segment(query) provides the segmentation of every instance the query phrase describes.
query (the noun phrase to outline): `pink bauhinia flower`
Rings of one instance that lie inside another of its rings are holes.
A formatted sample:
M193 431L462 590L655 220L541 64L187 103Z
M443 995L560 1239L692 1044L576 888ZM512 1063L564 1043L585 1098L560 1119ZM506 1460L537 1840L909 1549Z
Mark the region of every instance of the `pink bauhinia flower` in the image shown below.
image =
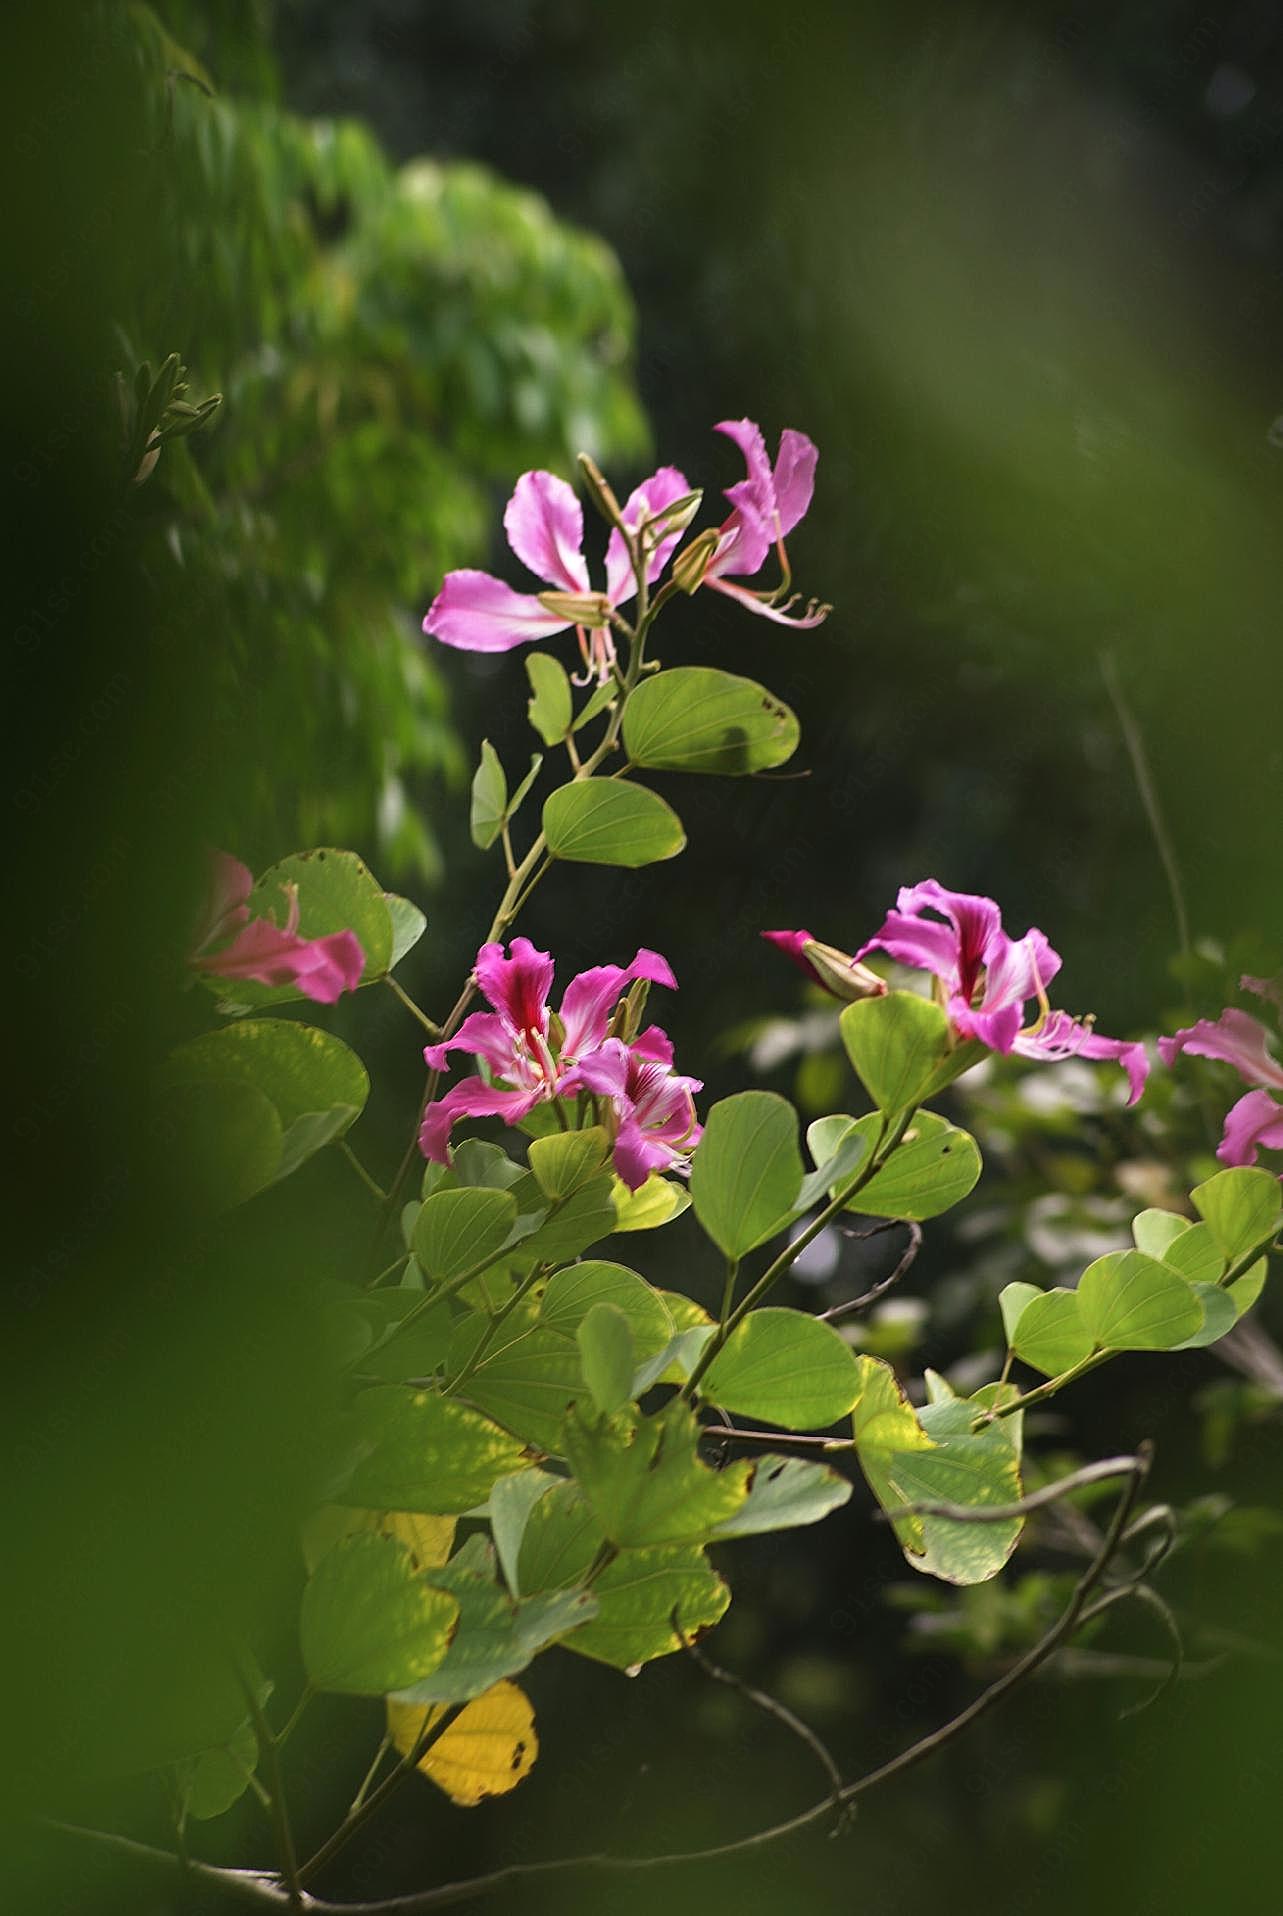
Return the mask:
M1257 1087L1238 1100L1226 1115L1217 1156L1228 1166L1252 1165L1257 1162L1258 1148L1283 1149L1283 1107L1269 1095L1270 1090L1283 1090L1283 1067L1269 1049L1269 1029L1251 1014L1229 1006L1214 1020L1204 1019L1158 1040L1161 1057L1170 1066L1182 1052L1230 1064L1247 1084ZM1242 979L1243 987L1254 990L1264 981Z
M1144 1044L1108 1038L1094 1031L1093 1020L1050 1009L1047 987L1062 963L1042 932L1033 928L1018 940L1004 933L999 906L987 897L950 892L933 879L900 890L881 930L856 953L857 964L872 950L881 949L900 964L930 972L955 1034L1003 1054L1013 1053L1047 1062L1073 1057L1118 1062L1128 1074L1131 1104L1142 1095L1150 1067ZM1029 1006L1036 1005L1036 1015L1025 1021Z
M817 627L832 608L811 600L802 614L791 611L800 595L788 596L792 576L783 540L804 517L812 500L818 454L814 443L803 433L787 428L782 434L773 468L759 426L747 418L720 422L714 429L729 436L741 450L748 468L747 477L725 491L733 509L714 541L708 534L709 555L697 582L727 595L759 616L800 628ZM773 549L778 555L782 572L781 584L772 591L757 590L739 582L757 576Z
M425 1059L434 1072L447 1069L450 1051L463 1050L480 1059L491 1076L464 1078L425 1110L418 1141L426 1158L448 1164L450 1132L461 1117L499 1116L515 1126L539 1104L595 1089L585 1074L587 1062L609 1044L622 1042L610 1037L614 1013L627 987L638 980L677 988L671 968L660 954L641 948L629 966L602 965L578 974L567 986L555 1016L548 1005L554 974L554 960L523 937L516 937L508 950L496 943L481 947L474 970L476 981L493 1010L470 1014L453 1038L425 1048ZM672 1055L667 1039L654 1026L634 1042L639 1059L653 1063ZM637 1162L622 1106L618 1108L616 1163L625 1178ZM643 1126L652 1122L652 1106L648 1102Z
M630 602L638 589L628 545L617 527L611 530L606 552L604 592L593 589L583 551L583 513L571 485L549 472L536 469L520 476L505 511L504 523L510 547L518 559L551 589L540 593L521 593L487 572L464 568L448 573L423 622L423 630L447 645L467 650L497 653L577 627L587 670L602 682L608 677L615 653L609 623L611 611ZM691 495L687 480L678 469L665 465L640 484L626 501L621 514L630 532L635 533L645 519L657 519L678 501ZM658 580L685 528L680 524L660 536L646 567L648 583Z
M583 1059L576 1074L579 1083L610 1105L608 1128L614 1130L613 1161L618 1174L631 1190L638 1190L654 1171L682 1169L703 1132L697 1121L693 1099L703 1082L672 1072L673 1049L665 1033L652 1026L630 1045L612 1037Z
M297 889L291 885L281 887L286 897L286 924L282 927L265 918L251 918L248 902L255 882L247 866L224 852L213 856L210 884L189 962L193 968L220 980L254 982L269 986L292 985L313 1001L332 1005L343 992L357 989L365 964L363 948L351 929L312 939L300 937L297 930L299 914Z

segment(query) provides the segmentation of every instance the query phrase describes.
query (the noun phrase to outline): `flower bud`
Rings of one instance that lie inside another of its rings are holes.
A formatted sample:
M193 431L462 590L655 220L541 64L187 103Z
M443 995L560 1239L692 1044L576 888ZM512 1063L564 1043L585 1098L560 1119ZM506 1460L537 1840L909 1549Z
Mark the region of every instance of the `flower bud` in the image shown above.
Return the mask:
M886 982L870 968L854 960L851 955L815 939L805 930L791 931L763 931L762 936L786 954L803 973L833 996L848 1002L886 994Z
M674 581L684 593L693 594L703 582L705 573L719 542L721 535L717 528L708 528L694 539L684 552L680 553L672 563L671 574Z
M590 455L581 451L578 455L578 462L585 478L590 496L601 515L608 523L622 531L626 530L621 507L613 490Z
M604 593L581 595L552 590L537 594L540 605L555 617L565 619L568 623L599 630L609 625L610 601Z
M701 490L695 490L670 503L653 516L642 520L640 530L644 539L653 547L671 535L685 532L702 505L703 494Z

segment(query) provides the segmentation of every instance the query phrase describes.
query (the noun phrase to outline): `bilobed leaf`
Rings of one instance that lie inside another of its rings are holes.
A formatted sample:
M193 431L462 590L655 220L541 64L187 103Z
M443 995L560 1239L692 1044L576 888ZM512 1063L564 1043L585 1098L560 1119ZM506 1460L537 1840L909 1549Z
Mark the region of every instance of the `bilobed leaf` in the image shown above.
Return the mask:
M397 894L384 893L384 901L389 913L392 927L392 944L387 968L390 972L417 944L425 933L427 924L426 915L411 901Z
M528 1698L516 1684L504 1680L472 1700L430 1745L415 1767L458 1805L470 1808L493 1796L509 1793L528 1775L539 1753L534 1714ZM403 1755L409 1755L448 1706L443 1704L428 1706L407 1705L388 1700L387 1723L394 1746Z
M890 1518L909 1565L951 1583L966 1585L987 1581L1003 1567L1020 1536L1021 1522L973 1523L903 1514L907 1505L941 1502L975 1507L1009 1504L1021 1496L1019 1459L1011 1437L999 1420L977 1434L970 1427L979 1406L965 1400L942 1401L917 1415L904 1396L890 1368L877 1359L861 1355L862 1393L852 1418L858 1458L871 1488Z
M428 1747L415 1767L460 1807L474 1807L492 1797L511 1793L531 1771L539 1752L533 1707L518 1685L505 1680L468 1703ZM388 1700L387 1724L395 1749L408 1756L449 1706L407 1706Z
M1132 1226L1133 1239L1137 1249L1152 1257L1165 1260L1169 1248L1177 1238L1190 1229L1191 1220L1165 1209L1151 1208L1143 1211L1134 1218Z
M779 766L793 755L800 735L796 718L785 704L752 680L704 667L676 667L643 680L630 697L624 711L623 736L626 751L635 764L652 769L726 775L745 775Z
M948 1084L961 1062L945 1011L931 1000L906 991L893 991L846 1005L838 1022L849 1059L876 1108L889 1118L898 1114Z
M852 1119L836 1135L833 1149L821 1159L817 1159L817 1168L804 1178L794 1208L794 1217L801 1217L816 1204L827 1199L848 1181L873 1147L871 1133L861 1130ZM808 1143L817 1126L813 1124L808 1129Z
M460 1611L454 1596L428 1585L416 1570L410 1552L395 1540L366 1530L343 1539L321 1561L304 1589L300 1619L302 1658L310 1682L318 1689L360 1695L382 1695L417 1681L442 1664Z
M1203 1308L1191 1285L1168 1266L1138 1251L1113 1252L1094 1261L1081 1276L1077 1290L1083 1321L1094 1343L1108 1349L1170 1350L1198 1332L1203 1323Z
M1162 1253L1160 1260L1191 1283L1217 1283L1225 1271L1227 1260L1207 1222L1191 1225L1171 1239Z
M596 1410L603 1416L611 1416L629 1402L636 1363L629 1320L616 1305L602 1300L592 1305L578 1325L575 1335L583 1377Z
M1283 1226L1283 1188L1275 1174L1258 1167L1240 1167L1220 1171L1191 1192L1191 1201L1209 1226L1227 1262L1233 1263L1259 1247Z
M184 1814L198 1820L211 1820L222 1814L244 1794L256 1769L259 1755L258 1738L252 1721L248 1716L227 1742L179 1760L175 1766L175 1785ZM264 1686L263 1701L271 1686Z
M1094 1346L1093 1337L1084 1320L1077 1291L1058 1287L1034 1297L1021 1313L1010 1342L1017 1356L1048 1377L1060 1375L1088 1357Z
M773 1092L749 1091L724 1099L712 1107L691 1164L690 1189L692 1202L702 1227L727 1257L738 1258L786 1226L804 1179L796 1113L787 1101Z
M568 1337L574 1337L588 1312L598 1303L610 1303L622 1312L631 1330L633 1348L639 1361L655 1355L665 1348L675 1332L671 1314L661 1294L631 1269L606 1260L587 1260L564 1267L549 1279L540 1307L541 1322Z
M559 1263L572 1258L615 1231L617 1221L613 1197L613 1175L607 1170L592 1177L551 1210L535 1231L514 1247L527 1267L537 1263Z
M478 1187L505 1190L515 1188L527 1174L524 1167L514 1161L497 1145L481 1139L467 1138L454 1147L452 1167L432 1166L444 1175L432 1188Z
M563 666L550 653L533 651L526 656L526 670L532 689L532 695L527 707L529 722L547 747L556 745L570 732L573 710L570 684Z
M490 1344L475 1371L459 1386L460 1394L517 1437L555 1455L560 1449L563 1420L569 1406L584 1397L585 1387L577 1344L515 1312ZM477 1332L470 1324L463 1327L451 1354L450 1368L457 1371L471 1351Z
M587 1421L575 1410L566 1418L563 1451L603 1533L618 1546L637 1548L661 1543L699 1541L739 1508L746 1496L750 1471L748 1464L734 1464L713 1472L696 1455L697 1427L688 1406L676 1400L648 1418L631 1407L602 1422Z
M735 1329L706 1372L699 1387L704 1398L728 1410L791 1430L813 1430L832 1424L851 1410L860 1391L860 1376L853 1353L835 1329L806 1312L770 1307L750 1312Z
M484 1501L497 1477L515 1470L524 1462L522 1444L470 1406L432 1391L415 1391L396 1385L375 1385L359 1393L351 1412L356 1465L335 1500L360 1507L444 1515L459 1514Z
M653 1172L645 1183L634 1193L618 1176L613 1180L612 1191L617 1217L616 1232L629 1232L657 1228L683 1213L690 1206L690 1197L684 1186Z
M515 1600L496 1582L493 1550L484 1537L473 1537L447 1565L430 1573L432 1586L449 1594L458 1603L458 1621L443 1659L420 1679L397 1687L396 1701L408 1704L450 1703L475 1698L497 1681L519 1673L544 1648L595 1615L598 1603L590 1591L575 1589Z
M609 1143L604 1127L596 1126L584 1130L557 1132L531 1142L528 1152L530 1167L544 1195L550 1200L563 1200L594 1176L603 1164Z
M712 1534L714 1541L760 1534L807 1525L821 1520L850 1499L852 1485L829 1466L796 1459L770 1456L755 1463L746 1500L733 1515L718 1524Z
M360 1060L345 1044L327 1032L297 1022L265 1018L226 1025L178 1046L166 1062L166 1080L173 1083L232 1082L248 1084L273 1104L286 1131L298 1119L338 1107L359 1114L369 1094L369 1078Z
M516 815L532 787L542 766L543 758L541 754L532 754L529 769L509 798L506 808L506 816L509 820Z
M864 1215L921 1221L940 1215L966 1197L978 1181L982 1167L979 1149L970 1134L930 1110L919 1110L887 1161L850 1200L846 1209ZM855 1121L854 1129L865 1136L870 1152L875 1148L880 1125L879 1117L871 1114Z
M561 1589L582 1583L605 1542L605 1534L577 1483L562 1479L532 1507L524 1530L518 1557L518 1581L524 1594Z
M651 1660L678 1651L713 1628L729 1606L730 1592L697 1545L679 1544L620 1551L591 1585L598 1604L597 1615L564 1641L564 1648L624 1670L633 1670Z
M1227 1286L1227 1293L1233 1300L1237 1314L1241 1317L1256 1303L1262 1291L1268 1272L1268 1260L1262 1257L1246 1271L1243 1276Z
M1176 1349L1203 1348L1215 1342L1234 1326L1239 1314L1235 1302L1227 1290L1211 1283L1195 1283L1193 1288L1203 1309L1204 1321L1198 1330L1175 1347Z
M170 1174L177 1194L198 1213L227 1210L246 1201L275 1182L280 1170L284 1132L278 1113L268 1098L245 1082L213 1080L163 1084L157 1098L157 1132L170 1146Z
M551 793L543 807L543 829L551 855L569 861L638 868L673 857L683 849L687 839L679 818L666 802L646 787L605 777L575 780Z
M412 1241L416 1260L427 1278L438 1285L453 1280L498 1252L508 1241L518 1215L518 1203L508 1191L489 1187L468 1187L436 1192L423 1201L416 1220Z
M518 1566L521 1543L531 1512L540 1499L563 1480L537 1468L532 1467L499 1479L492 1488L488 1502L489 1519L497 1556L510 1593L517 1598L521 1595Z
M305 1564L310 1572L339 1540L356 1532L373 1531L394 1539L409 1550L416 1569L424 1570L442 1565L448 1560L456 1531L456 1517L429 1515L413 1511L374 1510L328 1503L312 1513L302 1527L301 1540Z
M500 760L489 740L483 740L478 766L473 778L471 790L470 833L473 842L479 849L488 849L499 836L506 814L508 799L507 780Z
M998 1300L1005 1334L1009 1347L1023 1310L1035 1298L1043 1295L1041 1288L1031 1283L1017 1281L1009 1283L1000 1293Z

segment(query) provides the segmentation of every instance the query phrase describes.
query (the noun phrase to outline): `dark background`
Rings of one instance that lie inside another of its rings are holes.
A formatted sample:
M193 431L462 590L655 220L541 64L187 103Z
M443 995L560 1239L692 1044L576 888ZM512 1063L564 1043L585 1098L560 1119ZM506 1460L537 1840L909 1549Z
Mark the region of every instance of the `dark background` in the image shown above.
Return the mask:
M899 884L928 874L1000 897L1016 930L1041 923L1067 959L1062 1002L1122 1034L1154 1028L1185 1005L1169 896L1100 667L1108 652L1144 732L1198 937L1283 945L1276 853L1281 760L1278 495L1283 478L1283 23L1275 6L688 5L287 3L159 9L226 96L365 121L391 156L479 159L614 247L637 307L636 377L656 453L715 489L737 473L711 422L741 414L810 431L822 452L815 508L790 545L799 583L837 607L819 633L786 633L705 595L666 622L664 658L721 662L759 677L799 710L806 778L729 786L666 780L692 839L684 859L638 876L554 874L524 927L571 968L650 943L669 954L684 989L667 1023L712 1094L746 1081L717 1043L745 1017L800 1005L792 976L758 960L757 928L800 923L848 947L868 934ZM297 608L269 597L270 551L211 527L205 572L165 563L162 514L121 489L110 371L178 348L201 394L233 379L200 335L216 293L233 308L252 212L192 197L144 115L146 75L94 10L22 11L9 31L6 308L10 967L14 1566L5 1612L9 1800L165 1832L154 1795L83 1782L198 1665L181 1593L193 1586L289 1656L293 1514L307 1482L310 1421L324 1374L298 1306L354 1252L346 1174L319 1164L231 1228L205 1230L154 1177L144 1086L158 1056L207 1015L173 984L202 844L229 842L260 865L309 838L304 769L319 753L356 809L347 839L424 902L433 926L407 981L437 1011L470 958L498 885L467 844L460 773L487 732L514 765L529 748L520 659L434 661L411 695L442 733L407 783L444 865L361 827L364 766L312 727L324 687L274 668ZM530 1886L499 1907L630 1910L723 1898L747 1910L1205 1909L1268 1884L1279 1857L1277 1553L1188 1557L1172 1577L1181 1612L1265 1646L1121 1722L1135 1689L1047 1682L933 1766L865 1803L853 1832L664 1875ZM420 1792L335 1874L334 1894L384 1893L515 1857L692 1846L782 1815L819 1793L787 1740L676 1663L634 1681L558 1655L532 1674L544 1755L520 1795L467 1816ZM741 1548L717 1654L813 1716L849 1774L882 1758L973 1692L985 1658L917 1655L882 1595L903 1564L856 1494L853 1519ZM1216 1363L1194 1356L1086 1395L1063 1439L1100 1451L1155 1435L1164 1497L1225 1487L1250 1505L1278 1501L1277 1424L1252 1425L1218 1474L1190 1409ZM329 500L338 590L366 566L417 621L446 563L479 561L517 465L462 449L483 513L432 523L417 553L347 549L339 498ZM419 1077L413 1035L391 1003L339 1014L382 1083L361 1144L376 1165L394 1161ZM22 1907L171 1907L22 1828L13 1838ZM348 1800L354 1706L324 1705L305 1748L305 1821ZM258 416L230 402L205 459L259 456ZM207 1832L210 1855L261 1857L267 1839L247 1809ZM676 1235L662 1276L698 1290L711 1279ZM287 308L247 327L241 354L304 323ZM969 1253L944 1240L921 1265L924 1294ZM388 439L439 439L399 394ZM638 432L621 420L617 473L646 470ZM308 217L342 240L343 193ZM178 520L200 539L198 495L176 490ZM355 628L339 596L317 644ZM936 1327L950 1358L981 1332Z

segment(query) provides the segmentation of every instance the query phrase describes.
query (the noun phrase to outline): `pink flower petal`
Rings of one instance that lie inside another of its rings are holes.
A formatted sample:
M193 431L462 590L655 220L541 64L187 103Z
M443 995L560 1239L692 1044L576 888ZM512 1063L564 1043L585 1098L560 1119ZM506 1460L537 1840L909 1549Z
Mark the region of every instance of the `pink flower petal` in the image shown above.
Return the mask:
M535 595L519 593L502 581L482 571L463 569L448 573L422 624L425 632L451 647L482 652L500 652L568 629L569 621L549 614Z
M515 937L509 948L511 956L506 956L503 945L494 943L483 946L477 956L475 971L478 984L491 1005L503 1016L514 1033L546 1035L548 1028L547 1000L554 974L554 963L549 953L537 950L526 937Z
M462 1050L482 1058L491 1069L502 1076L510 1069L513 1055L512 1031L498 1012L474 1012L466 1018L453 1038L436 1045L425 1046L423 1055L430 1069L440 1071L448 1069L448 1054L454 1050Z
M1283 1109L1263 1088L1245 1093L1231 1108L1224 1121L1222 1140L1215 1153L1221 1161L1231 1167L1251 1166L1257 1163L1259 1148L1283 1149Z
M1259 1020L1236 1007L1225 1008L1217 1020L1203 1020L1158 1040L1160 1056L1170 1067L1181 1052L1230 1063L1248 1084L1283 1088L1283 1069L1269 1051L1270 1032Z
M805 435L793 429L786 429L782 432L773 477L773 487L781 534L788 534L804 517L812 501L818 453L814 443Z
M548 471L530 471L520 476L505 510L504 525L512 551L541 580L567 592L582 594L589 590L589 578L583 555L583 515L580 503L571 485Z
M498 1088L477 1077L470 1077L459 1082L441 1099L429 1105L424 1113L419 1134L419 1148L430 1161L449 1164L449 1137L454 1124L462 1117L501 1116L510 1124L517 1125L540 1100L541 1091L507 1090Z
M641 978L676 990L676 981L669 965L662 955L641 947L627 968L609 965L591 968L576 976L566 988L559 1010L564 1033L561 1056L569 1061L605 1040L610 1015L629 984Z

